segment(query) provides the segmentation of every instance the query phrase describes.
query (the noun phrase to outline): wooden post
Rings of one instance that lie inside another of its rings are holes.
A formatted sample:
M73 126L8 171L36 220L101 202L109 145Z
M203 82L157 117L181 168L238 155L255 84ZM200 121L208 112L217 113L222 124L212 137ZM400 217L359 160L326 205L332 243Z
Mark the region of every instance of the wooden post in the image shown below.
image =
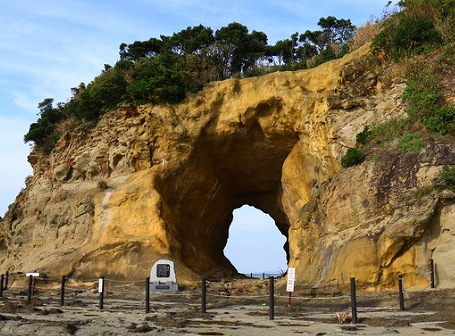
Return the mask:
M269 278L269 320L274 320L274 277L272 276L270 277Z
M65 290L66 277L64 276L62 276L61 283L60 300L60 306L64 306L64 302Z
M202 287L201 304L201 311L202 313L206 313L206 279L205 277L203 278L202 279Z
M404 303L404 282L403 277L401 274L398 278L399 286L399 298L400 310L403 311L405 310Z
M4 290L7 290L8 288L9 275L9 271L6 271L5 280L5 285Z
M357 312L356 292L356 287L355 278L351 277L350 279L351 297L351 305L352 315L352 319L351 323L356 324L354 323L358 323Z
M146 281L145 286L145 313L149 313L150 311L150 277L147 277L145 281Z
M36 291L36 284L37 278L36 276L32 276L32 296L34 296ZM38 273L36 271L36 269L34 273Z
M432 289L435 288L435 282L434 265L434 260L432 259L429 260L430 276L430 286Z
M29 275L28 292L28 297L27 301L29 305L31 303L33 288L33 275Z
M1 274L0 281L0 297L4 296L3 295L4 283L4 274Z

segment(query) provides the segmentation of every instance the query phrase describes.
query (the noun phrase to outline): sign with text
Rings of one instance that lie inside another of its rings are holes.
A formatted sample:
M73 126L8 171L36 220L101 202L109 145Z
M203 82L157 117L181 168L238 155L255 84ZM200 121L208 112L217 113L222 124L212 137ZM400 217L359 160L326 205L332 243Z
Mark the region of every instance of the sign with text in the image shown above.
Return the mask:
M31 272L33 273L26 273L27 278L28 277L32 276L33 277L39 277L39 273L35 272Z
M104 279L100 278L98 284L98 292L101 293L103 292L104 286Z
M295 273L295 268L288 268L287 285L287 292L292 292L294 291Z

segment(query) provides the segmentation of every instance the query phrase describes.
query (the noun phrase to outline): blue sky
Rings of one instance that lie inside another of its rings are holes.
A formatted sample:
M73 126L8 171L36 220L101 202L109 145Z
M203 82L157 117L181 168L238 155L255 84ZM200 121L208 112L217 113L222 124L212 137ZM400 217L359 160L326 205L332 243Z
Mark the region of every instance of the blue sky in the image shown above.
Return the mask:
M23 135L28 131L29 125L37 119L37 104L47 98L54 98L56 102L64 102L71 96L71 88L82 82L87 83L100 73L105 64L114 64L118 59L119 45L177 32L189 26L204 25L216 30L232 22L238 22L253 30L263 31L268 37L269 44L273 44L278 40L289 38L292 33L316 29L319 18L332 15L338 18L350 19L358 27L374 17L381 17L387 1L379 0L322 0L316 1L302 0L264 0L260 1L240 0L221 1L213 0L68 0L24 0L8 1L4 0L0 14L2 25L0 32L0 179L0 217L4 214L24 185L24 178L33 173L26 159L31 146L23 143ZM250 211L241 211L247 215Z

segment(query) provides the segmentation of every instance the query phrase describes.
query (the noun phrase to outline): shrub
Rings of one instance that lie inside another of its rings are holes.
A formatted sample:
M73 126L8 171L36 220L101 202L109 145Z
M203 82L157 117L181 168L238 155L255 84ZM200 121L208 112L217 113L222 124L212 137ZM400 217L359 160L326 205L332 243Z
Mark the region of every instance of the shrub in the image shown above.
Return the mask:
M422 137L421 133L415 132L417 133L407 133L402 136L399 141L398 145L400 149L410 152L417 152L419 151L427 145L421 138Z
M343 157L341 161L342 166L344 167L348 167L356 165L362 163L364 160L364 155L362 151L356 148L351 147L350 149L349 147L346 153Z
M373 134L368 125L364 127L363 131L359 132L356 136L356 142L357 142L364 145L370 141L372 137Z
M428 74L421 75L417 75L417 77L409 79L407 85L403 94L403 98L410 104L408 113L412 117L419 119L425 119L427 115L431 115L432 110L436 107L441 94L440 86L436 77L432 74Z
M137 105L150 102L155 103L179 103L185 96L185 85L184 80L187 72L180 70L173 70L171 60L164 57L157 57L145 61L141 64L136 66L133 76L133 81L127 86L126 90L130 99Z
M406 12L411 16L420 17L424 17L432 20L445 41L453 41L454 37L453 31L455 27L455 2L452 0L400 0L399 5L405 8Z
M433 113L426 117L425 122L429 130L436 133L440 135L451 134L455 133L455 107L446 105L435 109Z
M372 48L376 53L383 52L389 55L394 59L399 59L406 56L414 54L421 54L433 49L436 45L440 45L442 41L441 35L436 29L432 20L424 17L411 17L406 15L406 13L400 12L388 18L384 23L384 28L376 37L372 43Z
M395 118L397 119L392 119L383 124L377 126L372 129L370 138L381 138L385 141L390 141L394 139L398 136L402 134L405 128L406 124L410 122L409 118Z
M435 75L431 74L425 74L408 80L407 86L403 94L403 98L408 101L409 105L408 113L414 119L423 122L429 131L442 135L451 134L455 131L455 107L446 105L439 106L439 102L441 98L441 90L440 85Z
M446 171L441 174L442 179L444 180L446 184L451 190L455 191L455 168L451 168L450 170Z
M107 109L115 107L124 97L126 91L126 87L127 83L121 74L114 68L110 68L110 69L104 72L93 81L89 87L90 95L96 105L101 107L103 109Z

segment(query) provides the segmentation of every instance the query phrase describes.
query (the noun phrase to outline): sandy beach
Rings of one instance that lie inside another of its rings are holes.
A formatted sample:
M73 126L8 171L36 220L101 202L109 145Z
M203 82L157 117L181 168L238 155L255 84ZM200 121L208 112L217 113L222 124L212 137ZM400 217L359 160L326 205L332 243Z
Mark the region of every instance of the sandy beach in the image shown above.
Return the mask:
M122 335L138 333L149 335L314 335L454 335L455 331L454 291L434 289L405 291L405 310L399 310L398 294L394 291L380 292L359 292L357 296L358 310L358 323L351 323L349 319L341 325L335 316L336 312L351 311L349 293L320 293L314 296L295 292L290 307L286 291L278 286L275 292L274 320L270 320L268 279L245 279L224 283L208 282L206 313L202 313L200 285L187 286L174 293L152 293L150 297L150 312L145 312L145 294L140 285L132 283L117 284L107 282L102 310L95 282L91 288L79 288L68 286L65 293L65 303L61 305L58 285L37 288L29 304L26 287L14 286L4 292L0 300L0 335Z

